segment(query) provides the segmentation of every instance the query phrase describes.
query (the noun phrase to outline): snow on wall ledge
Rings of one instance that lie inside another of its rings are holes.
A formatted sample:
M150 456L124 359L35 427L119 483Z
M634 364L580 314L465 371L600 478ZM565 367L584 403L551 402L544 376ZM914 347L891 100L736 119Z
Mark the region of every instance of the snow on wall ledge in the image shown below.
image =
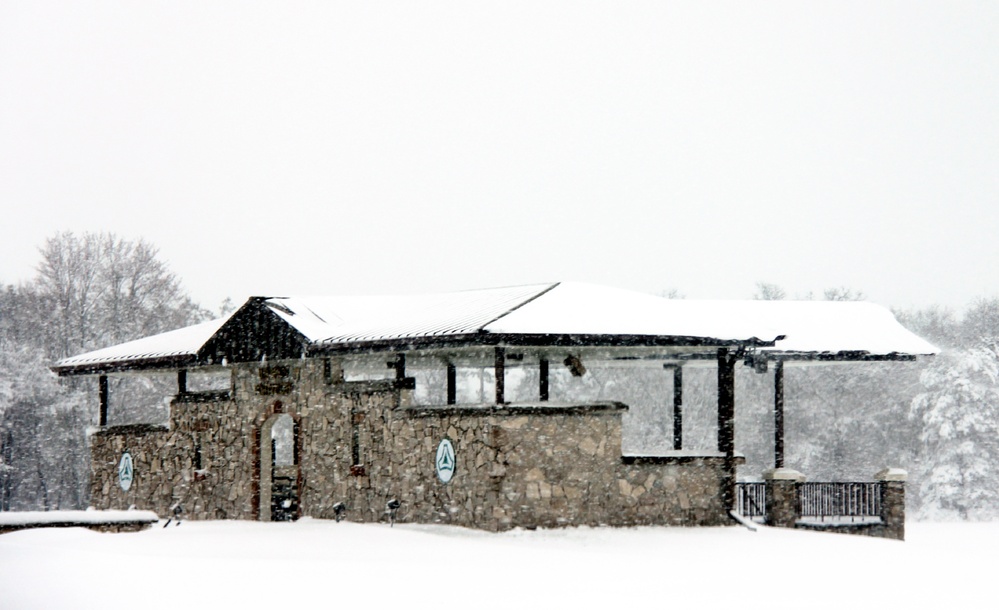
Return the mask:
M0 534L28 529L56 527L82 527L103 532L133 532L148 528L159 519L156 513L144 510L108 510L104 511L88 510L84 511L74 510L0 512Z
M0 512L0 526L24 526L58 524L89 524L93 525L119 523L145 523L156 522L159 518L156 513L146 510L56 510L52 511L36 511Z

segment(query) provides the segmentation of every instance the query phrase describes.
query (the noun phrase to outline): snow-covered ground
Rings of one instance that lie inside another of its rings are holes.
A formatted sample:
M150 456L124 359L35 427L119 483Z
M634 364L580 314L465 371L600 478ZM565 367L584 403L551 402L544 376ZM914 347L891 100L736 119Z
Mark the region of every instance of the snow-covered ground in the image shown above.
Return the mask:
M741 527L538 530L495 534L441 526L340 524L306 519L296 523L196 522L127 534L102 534L83 529L40 529L0 535L0 608L6 610L66 608L334 608L348 606L378 608L665 608L985 608L995 603L994 554L999 545L999 523L908 524L906 543L833 534L760 528L755 533Z

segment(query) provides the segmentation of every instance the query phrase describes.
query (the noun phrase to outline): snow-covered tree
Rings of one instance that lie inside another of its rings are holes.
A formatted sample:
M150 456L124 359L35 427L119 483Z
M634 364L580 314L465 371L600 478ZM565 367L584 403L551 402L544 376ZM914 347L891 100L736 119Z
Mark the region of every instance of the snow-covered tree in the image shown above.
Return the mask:
M181 288L179 280L158 257L156 249L142 240L129 241L107 233L60 233L47 240L41 248L37 275L30 283L0 288L0 510L42 508L80 508L86 505L89 465L85 429L96 422L96 392L93 380L76 380L60 383L47 367L59 358L179 327L205 319L208 313L190 300ZM112 380L112 421L118 424L163 414L162 405L136 399L156 384L154 380L140 379L142 386L126 392L115 392L122 380Z
M176 328L210 317L208 312L192 302L180 287L180 281L158 257L157 249L142 240L130 241L109 233L86 233L79 236L69 231L50 237L40 249L41 260L35 280L21 289L24 314L36 323L44 347L51 358L59 358Z
M912 400L911 415L922 424L920 465L916 478L922 503L921 516L927 517L994 518L999 508L999 359L996 344L944 352L920 377L925 390Z
M78 393L60 387L56 377L48 369L44 353L36 347L5 341L0 346L0 511L15 508L79 506L86 482L86 467L80 461L86 457L86 446L81 431L72 431L72 426L83 412Z

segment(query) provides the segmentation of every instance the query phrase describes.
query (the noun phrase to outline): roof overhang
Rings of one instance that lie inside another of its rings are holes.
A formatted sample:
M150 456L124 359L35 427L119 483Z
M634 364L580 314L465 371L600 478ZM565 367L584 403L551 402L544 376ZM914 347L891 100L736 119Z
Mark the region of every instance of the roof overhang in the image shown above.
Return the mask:
M776 341L763 341L755 337L743 340L719 339L707 337L644 335L572 334L470 333L458 335L427 337L415 337L364 341L319 343L309 347L309 355L337 354L367 352L460 348L480 346L553 348L612 347L631 348L694 347L752 347L773 346Z
M371 297L253 297L230 317L64 359L51 368L61 376L217 366L229 363L367 353L462 350L496 347L541 350L585 350L594 357L612 360L708 361L719 348L742 350L753 358L810 364L858 361L902 361L938 352L936 348L902 327L888 309L867 303L839 302L731 301L697 301L675 300L599 286L560 283L430 295Z

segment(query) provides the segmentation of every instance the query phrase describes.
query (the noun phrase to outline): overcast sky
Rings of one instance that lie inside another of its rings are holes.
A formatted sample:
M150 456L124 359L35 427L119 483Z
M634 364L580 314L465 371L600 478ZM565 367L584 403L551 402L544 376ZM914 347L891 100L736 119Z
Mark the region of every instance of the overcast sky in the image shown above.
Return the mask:
M718 3L609 2L53 2L0 0L0 283L15 283L32 277L40 243L56 231L109 231L154 243L194 298L213 309L225 296L415 292L574 279L655 293L674 288L690 298L749 298L759 280L783 286L791 297L844 285L880 303L904 308L940 304L960 310L976 296L999 295L999 2Z

